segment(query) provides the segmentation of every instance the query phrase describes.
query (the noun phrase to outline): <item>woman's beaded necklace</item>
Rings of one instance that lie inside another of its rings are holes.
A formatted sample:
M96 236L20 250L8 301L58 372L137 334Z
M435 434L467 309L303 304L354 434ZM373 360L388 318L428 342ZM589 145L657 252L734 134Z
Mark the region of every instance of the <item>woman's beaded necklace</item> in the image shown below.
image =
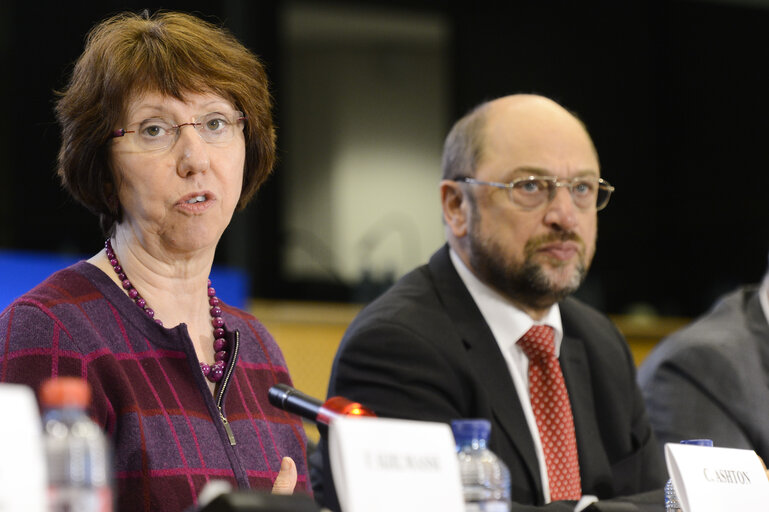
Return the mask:
M225 330L219 300L209 278L207 294L209 298L210 312L212 319L213 332L214 338L215 362L211 365L201 361L200 366L202 372L209 381L216 383L222 379L228 356L227 347L227 342L224 338ZM116 256L111 244L109 237L105 242L106 254L110 264L112 266L128 295L136 304L140 308L159 325L163 325L161 320L154 318L155 312L147 304L134 287L126 275Z

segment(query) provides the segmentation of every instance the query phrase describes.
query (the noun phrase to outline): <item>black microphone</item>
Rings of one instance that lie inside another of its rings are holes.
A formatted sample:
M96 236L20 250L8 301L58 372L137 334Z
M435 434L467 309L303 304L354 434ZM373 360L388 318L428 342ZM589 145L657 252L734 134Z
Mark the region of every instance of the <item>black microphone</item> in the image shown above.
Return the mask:
M327 426L332 418L340 416L377 416L374 412L358 403L342 397L331 397L325 403L285 384L277 384L268 389L268 400L274 406L291 413L296 414L315 423Z
M303 393L296 389L285 384L276 384L269 389L268 394L268 398L270 403L275 406L286 411L314 421L321 409L322 405L321 401Z

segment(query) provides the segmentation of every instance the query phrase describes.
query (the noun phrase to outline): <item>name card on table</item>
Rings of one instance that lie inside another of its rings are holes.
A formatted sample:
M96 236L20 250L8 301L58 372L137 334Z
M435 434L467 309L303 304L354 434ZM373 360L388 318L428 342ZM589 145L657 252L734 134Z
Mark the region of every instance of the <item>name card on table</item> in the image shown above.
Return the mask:
M684 512L721 512L731 510L743 512L765 512L769 507L769 480L760 459L754 451L747 450L667 443L664 448L667 466Z
M42 427L34 394L30 388L21 385L7 384L0 384L0 511L44 512L47 508L47 477L42 444Z
M453 435L448 424L439 423L364 417L341 417L333 419L329 427L329 454L334 483L342 510L346 512L422 512L430 510L445 512L464 512L464 504Z

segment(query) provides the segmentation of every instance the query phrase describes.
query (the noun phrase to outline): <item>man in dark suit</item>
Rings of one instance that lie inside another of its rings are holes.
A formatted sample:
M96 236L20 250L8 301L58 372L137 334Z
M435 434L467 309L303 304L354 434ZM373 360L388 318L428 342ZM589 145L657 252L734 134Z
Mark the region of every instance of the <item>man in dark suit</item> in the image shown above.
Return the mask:
M592 495L601 500L662 488L666 475L636 382L633 360L623 337L605 316L568 295L578 289L596 250L597 212L606 205L613 188L601 178L596 150L582 123L557 103L536 95L513 95L485 103L457 122L446 140L440 193L447 243L426 265L414 270L361 312L347 330L334 362L328 396L341 395L370 407L380 416L446 422L458 418L487 418L492 424L490 447L510 467L513 510L522 510L547 505L550 510L572 511L581 495ZM530 357L522 342L532 331L543 332L554 365L537 371L554 374L552 381L560 384L557 429L555 442L541 421L540 390L529 380L538 360ZM329 507L336 509L326 455L324 485L314 488ZM663 509L661 492L652 499L658 510ZM328 453L322 440L319 453Z
M760 285L744 286L719 299L708 313L680 331L663 340L645 360L639 371L638 377L655 433L660 441L677 443L683 439L707 438L713 440L715 446L755 450L765 461L769 460L769 348L769 271Z

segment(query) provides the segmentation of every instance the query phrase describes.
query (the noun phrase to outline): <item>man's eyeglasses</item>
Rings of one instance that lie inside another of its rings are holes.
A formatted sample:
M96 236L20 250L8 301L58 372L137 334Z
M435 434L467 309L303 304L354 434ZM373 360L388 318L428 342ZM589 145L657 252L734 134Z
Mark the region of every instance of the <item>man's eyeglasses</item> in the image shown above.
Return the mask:
M482 181L467 177L456 177L453 181L477 185L489 186L506 189L510 200L516 205L524 209L534 209L553 200L559 187L566 187L569 191L575 206L581 209L586 210L593 208L600 211L608 204L611 194L615 189L605 180L593 176L577 177L567 180L562 180L556 177L546 176L530 176L516 179L508 183Z
M146 151L153 151L165 149L173 145L179 137L180 129L185 126L192 126L206 143L217 144L230 142L238 129L243 131L245 118L242 112L235 111L227 114L214 112L193 118L192 122L176 124L169 120L161 118L150 118L130 125L125 129L118 129L111 133L110 138L122 137L128 134L134 134L133 140L139 149Z

